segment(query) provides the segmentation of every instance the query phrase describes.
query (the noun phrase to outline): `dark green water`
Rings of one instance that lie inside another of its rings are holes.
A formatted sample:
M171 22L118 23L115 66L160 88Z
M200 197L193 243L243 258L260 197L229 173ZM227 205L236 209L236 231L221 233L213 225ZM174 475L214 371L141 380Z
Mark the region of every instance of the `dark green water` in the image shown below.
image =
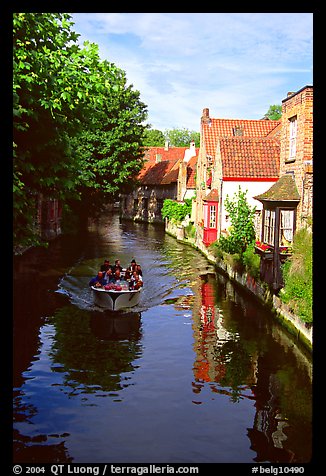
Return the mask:
M15 260L14 313L14 462L154 463L309 462L311 457L312 369L311 360L260 305L235 289L230 282L218 274L202 255L151 225L120 222L116 215L109 215L83 235L59 239L46 250L34 250ZM87 284L105 258L120 259L125 266L133 257L141 263L144 273L144 288L139 306L126 313L114 313L96 308Z

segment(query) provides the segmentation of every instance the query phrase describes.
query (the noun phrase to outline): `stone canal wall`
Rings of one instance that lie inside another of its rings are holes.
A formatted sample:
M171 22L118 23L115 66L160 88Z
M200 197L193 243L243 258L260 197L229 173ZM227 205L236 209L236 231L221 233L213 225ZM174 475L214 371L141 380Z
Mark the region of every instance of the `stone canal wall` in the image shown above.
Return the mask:
M229 279L252 294L272 311L276 319L293 335L305 345L308 349L312 350L313 336L313 326L308 326L297 316L291 312L287 305L282 302L278 297L272 294L265 284L254 278L247 273L239 273L232 268L229 264L217 259L204 245L198 245L195 240L189 237L185 237L184 226L174 224L166 220L165 229L166 233L174 237L179 241L183 243L194 247L207 257L209 262L213 264L223 273L227 275Z

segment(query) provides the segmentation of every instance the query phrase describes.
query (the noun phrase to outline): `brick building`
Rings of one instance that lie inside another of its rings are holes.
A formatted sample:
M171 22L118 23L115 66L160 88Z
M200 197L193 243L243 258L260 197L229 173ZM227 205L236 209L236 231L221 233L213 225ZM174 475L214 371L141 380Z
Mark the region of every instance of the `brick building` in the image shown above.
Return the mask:
M146 163L138 176L138 185L132 193L128 194L121 194L120 199L120 214L121 218L152 223L164 223L161 213L161 210L165 199L177 200L181 201L192 196L195 190L195 173L198 150L195 146L195 142L190 142L190 147L170 147L168 141L164 147L150 147L146 150L144 158Z
M297 208L297 227L311 224L313 191L312 189L313 179L313 86L305 86L297 92L288 94L287 98L282 101L282 116L281 149L280 176L287 174L292 173L300 196L300 201Z
M263 193L254 197L263 204L262 222L261 245L256 246L256 250L261 256L261 277L277 292L283 285L281 269L281 263L290 255L295 231L304 226L312 227L313 191L313 86L306 86L294 93L290 92L282 102L281 150L280 163L280 178L273 186Z
M196 243L199 247L208 246L220 237L221 233L226 233L231 224L225 206L225 200L227 196L232 197L240 188L244 191L248 191L247 199L250 205L257 207L257 232L259 232L260 217L259 212L262 208L253 197L262 192L277 181L279 176L279 168L280 148L279 137L281 122L270 120L220 119L210 117L208 108L204 108L201 120L201 130L200 147L197 164L196 183L196 196L193 207L193 215L197 232Z

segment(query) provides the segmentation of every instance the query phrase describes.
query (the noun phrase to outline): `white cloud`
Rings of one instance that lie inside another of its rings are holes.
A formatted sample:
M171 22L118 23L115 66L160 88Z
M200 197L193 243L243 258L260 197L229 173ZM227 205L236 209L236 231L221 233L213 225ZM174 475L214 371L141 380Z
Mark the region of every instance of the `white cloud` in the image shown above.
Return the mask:
M76 24L74 28L83 38L99 44L101 57L109 60L125 71L129 83L141 92L141 100L148 105L148 121L154 127L162 130L174 127L183 127L193 130L198 130L203 107L209 107L213 117L261 118L272 104L280 104L289 90L294 91L312 82L312 13L89 13L72 15Z

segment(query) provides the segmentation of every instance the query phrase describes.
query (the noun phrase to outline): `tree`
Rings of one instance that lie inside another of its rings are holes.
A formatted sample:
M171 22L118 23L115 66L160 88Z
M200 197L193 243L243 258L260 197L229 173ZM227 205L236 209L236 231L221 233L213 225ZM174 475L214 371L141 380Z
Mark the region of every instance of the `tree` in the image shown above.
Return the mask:
M169 141L171 146L180 147L189 147L190 142L194 139L196 147L199 147L200 143L200 132L191 131L185 128L181 129L173 128L175 129L165 130L164 135L165 139Z
M157 129L153 129L149 128L145 130L145 134L144 145L148 147L163 147L165 144L165 138L163 132Z
M265 116L266 117L271 120L278 120L281 118L282 114L282 106L280 105L271 105L268 110Z
M229 230L229 236L225 237L221 236L219 242L221 249L231 254L239 253L240 254L244 253L248 245L249 245L254 241L255 237L254 217L255 211L255 207L252 208L248 203L246 197L247 191L244 193L239 185L239 189L232 201L227 194L225 202L225 207L230 216L231 226Z
M127 87L125 73L109 61L100 61L97 45L85 41L83 49L77 44L78 35L73 32L69 14L53 13L15 13L13 21L13 62L14 84L13 88L14 122L14 239L23 242L33 241L35 210L35 199L39 193L66 201L81 198L85 190L92 197L98 190L110 194L115 193L136 174L141 166L143 153L142 144L145 126L141 125L146 118L146 107L139 99L139 92Z

